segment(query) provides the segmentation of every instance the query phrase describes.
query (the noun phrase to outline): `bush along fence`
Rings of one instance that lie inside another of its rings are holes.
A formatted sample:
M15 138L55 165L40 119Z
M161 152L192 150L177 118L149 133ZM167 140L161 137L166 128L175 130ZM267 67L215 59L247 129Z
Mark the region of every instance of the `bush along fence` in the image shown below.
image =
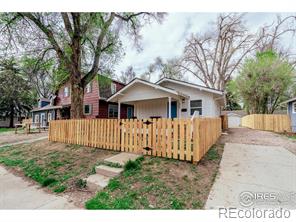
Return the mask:
M291 132L291 123L290 119L288 115L270 114L251 114L253 115L248 115L243 117L242 120L242 126L245 127L262 130L277 132Z
M199 161L208 150L217 140L221 134L221 118L196 118L194 119L149 119L145 120L129 119L120 120L114 119L95 119L89 120L85 119L73 120L60 120L50 121L49 136L49 140L73 144L77 144L87 146L111 150L138 153L155 156L170 158L195 162Z

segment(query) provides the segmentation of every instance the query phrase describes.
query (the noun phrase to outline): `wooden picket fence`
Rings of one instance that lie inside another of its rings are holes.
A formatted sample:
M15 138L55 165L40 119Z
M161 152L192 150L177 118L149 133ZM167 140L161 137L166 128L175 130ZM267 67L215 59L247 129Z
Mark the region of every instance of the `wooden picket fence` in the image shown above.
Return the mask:
M254 129L270 131L277 132L291 132L291 123L290 119L288 115L272 114L251 114L253 115L248 115L243 117L242 120L242 126Z
M138 153L142 154L183 160L196 162L200 160L208 150L217 140L221 134L221 118L196 118L194 119L149 119L145 120L129 119L120 120L114 119L98 119L60 120L50 121L49 134L49 140L66 143L75 144L111 150Z

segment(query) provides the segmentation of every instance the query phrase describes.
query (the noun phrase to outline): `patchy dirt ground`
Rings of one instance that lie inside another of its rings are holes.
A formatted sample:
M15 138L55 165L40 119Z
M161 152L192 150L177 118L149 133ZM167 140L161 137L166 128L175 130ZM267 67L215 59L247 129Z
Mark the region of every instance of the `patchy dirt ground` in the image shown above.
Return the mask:
M62 194L64 196L78 207L83 208L84 206L84 202L96 194L87 190L86 190L81 180L87 177L87 175L94 173L94 166L104 159L113 155L117 152L75 145L70 145L43 140L34 143L17 145L0 149L0 163L13 173L23 177L27 180L36 182L42 186L48 192L53 192Z
M278 146L283 147L287 149L293 153L296 154L296 140L290 139L286 136L282 134L272 133L274 132L256 130L245 128L231 128L227 130L227 134L225 136L225 134L220 138L220 142L223 143L241 143L246 144L263 145Z
M219 165L223 150L223 145L217 144L211 148L201 161L197 164L193 164L188 162L156 157L146 156L142 161L135 164L134 169L127 169L118 177L111 180L106 188L101 191L93 198L86 203L86 209L202 209L206 201L218 170Z
M36 132L28 134L23 133L25 132L20 132L17 134L14 133L14 131L9 131L11 132L6 132L0 133L0 145L8 144L23 141L38 138L42 137L46 137L48 134L48 132L46 131L41 131L41 133Z

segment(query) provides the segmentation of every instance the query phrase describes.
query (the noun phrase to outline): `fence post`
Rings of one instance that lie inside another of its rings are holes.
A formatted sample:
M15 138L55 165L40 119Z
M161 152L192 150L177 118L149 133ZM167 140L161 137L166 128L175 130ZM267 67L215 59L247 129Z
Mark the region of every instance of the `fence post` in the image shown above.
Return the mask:
M200 120L198 118L194 118L193 123L193 163L197 163L200 159L201 158L200 155Z

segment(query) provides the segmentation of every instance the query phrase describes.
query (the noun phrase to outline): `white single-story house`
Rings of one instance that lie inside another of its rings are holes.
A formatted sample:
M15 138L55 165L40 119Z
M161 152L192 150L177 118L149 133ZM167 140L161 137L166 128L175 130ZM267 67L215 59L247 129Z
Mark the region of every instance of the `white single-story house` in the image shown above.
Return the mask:
M108 98L107 102L113 102L118 103L118 112L120 117L120 104L128 104L133 106L133 116L139 119L152 118L190 118L194 113L198 113L200 116L209 117L220 117L221 111L225 104L225 97L223 92L218 90L187 82L168 78L161 78L157 83L153 83L140 79L136 78L120 90Z

